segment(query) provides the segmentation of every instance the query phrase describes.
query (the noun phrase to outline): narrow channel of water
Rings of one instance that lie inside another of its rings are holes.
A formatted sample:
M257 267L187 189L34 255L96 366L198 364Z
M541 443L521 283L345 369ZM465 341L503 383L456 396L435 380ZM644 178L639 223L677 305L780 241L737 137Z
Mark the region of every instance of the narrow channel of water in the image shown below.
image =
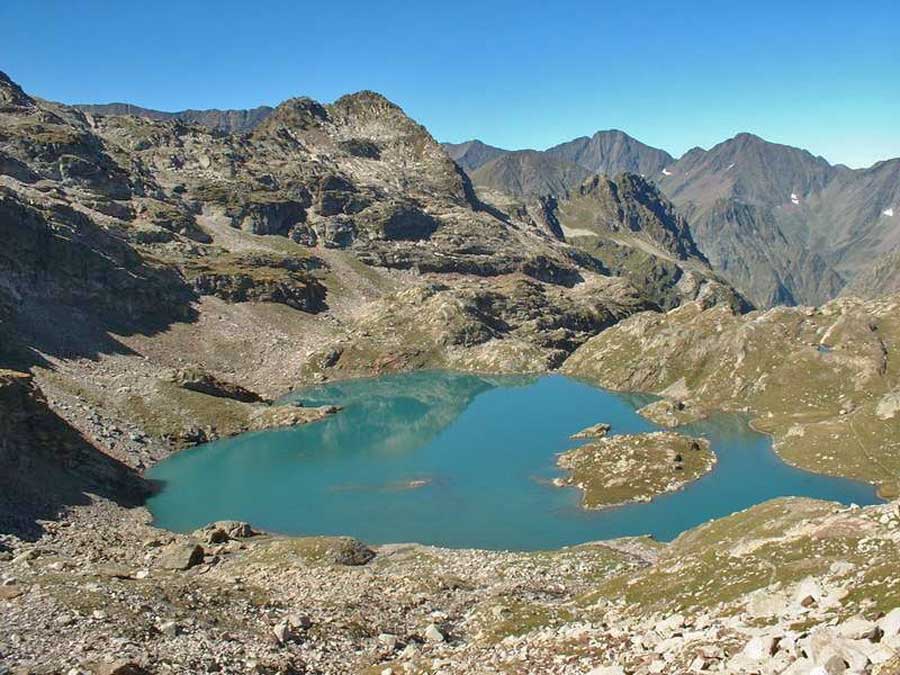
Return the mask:
M752 431L739 416L721 415L679 430L710 439L719 460L714 471L682 490L644 503L595 512L581 509L579 491L552 486L556 454L576 445L568 436L596 422L610 422L614 433L634 433L657 429L634 411L651 398L609 392L561 375L489 378L448 372L421 372L329 384L298 392L292 397L309 406L335 402L346 408L323 422L291 429L246 434L179 453L154 467L148 474L165 485L149 504L158 526L185 532L212 521L229 518L248 521L263 530L295 535L348 534L372 543L415 542L445 546L528 550L552 548L619 536L648 534L665 541L698 524L778 496L806 496L862 505L878 502L871 485L813 474L786 465L772 452L769 437Z

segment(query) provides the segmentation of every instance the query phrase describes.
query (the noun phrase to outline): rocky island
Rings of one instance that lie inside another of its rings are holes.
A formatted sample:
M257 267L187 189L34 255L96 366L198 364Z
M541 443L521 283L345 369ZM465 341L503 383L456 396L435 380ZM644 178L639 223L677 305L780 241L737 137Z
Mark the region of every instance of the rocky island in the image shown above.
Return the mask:
M632 502L648 501L661 494L674 491L699 478L713 469L716 459L708 441L669 432L654 432L634 435L618 435L602 438L561 454L556 465L567 471L567 475L554 481L559 486L577 487L583 492L582 505L589 509L606 508Z

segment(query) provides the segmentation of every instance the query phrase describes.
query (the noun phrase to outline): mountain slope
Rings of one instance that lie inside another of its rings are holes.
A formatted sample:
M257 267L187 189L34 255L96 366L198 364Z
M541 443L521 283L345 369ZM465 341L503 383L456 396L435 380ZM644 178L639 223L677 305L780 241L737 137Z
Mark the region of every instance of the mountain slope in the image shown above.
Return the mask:
M247 133L260 124L274 109L268 106L261 106L250 109L222 110L215 109L199 110L186 110L175 112L164 112L124 103L111 103L107 104L75 104L73 107L91 114L114 115L131 115L156 120L178 120L192 124L198 124L230 133Z
M821 157L815 157L807 151L766 141L752 134L742 133L707 150L696 148L688 152L658 178L661 188L677 203L709 204L721 199L733 199L774 208L796 206L795 202L803 202L810 193L821 191L840 172Z
M818 304L836 296L844 284L844 280L822 255L809 250L802 229L808 200L826 188L842 171L803 150L767 142L750 134L741 134L708 150L692 149L659 177L659 185L689 220L698 243L716 269L745 293L756 305L764 307L779 304Z
M851 279L869 266L874 259L900 246L900 158L881 162L867 169L838 171L833 180L818 194L811 196L808 201L802 231L810 248L827 258L840 273Z
M500 191L516 197L533 197L543 195L564 195L570 187L577 185L589 174L588 170L578 165L532 150L522 150L504 154L486 162L470 173L473 182L478 186Z
M592 173L614 174L623 171L644 175L655 181L691 224L694 238L715 269L737 286L758 306L781 304L817 304L837 296L845 284L870 266L873 260L900 247L900 159L881 162L868 169L855 170L833 165L805 150L771 142L744 132L707 150L695 148L676 161L666 152L651 148L618 131L603 131L542 151L513 152L479 163L478 168L468 170L479 187L521 199L540 194L566 198L587 175L573 169L574 164ZM869 292L885 272L867 277Z
M596 175L587 179L566 198L549 202L550 215L566 239L602 261L611 272L626 278L659 306L668 309L678 305L688 296L703 296L707 302L722 302L736 308L747 309L748 305L738 294L716 278L706 259L695 243L687 222L653 184L638 175L625 173L612 178Z
M581 137L545 150L547 155L582 166L590 172L611 175L626 172L652 177L674 162L673 158L665 151L645 145L619 130L597 131L592 137Z
M509 151L485 144L477 139L456 144L448 143L441 144L449 156L466 171L473 171L489 161L505 154Z
M869 266L863 268L842 291L842 295L871 299L887 293L900 293L900 248L877 257Z

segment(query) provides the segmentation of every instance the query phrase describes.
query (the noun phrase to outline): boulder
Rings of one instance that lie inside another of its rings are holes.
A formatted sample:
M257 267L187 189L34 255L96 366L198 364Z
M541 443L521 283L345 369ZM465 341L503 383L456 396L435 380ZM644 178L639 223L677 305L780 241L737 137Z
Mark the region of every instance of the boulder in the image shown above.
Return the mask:
M818 581L813 578L809 577L799 583L795 591L795 598L797 603L803 607L808 607L819 602L823 596L823 592L821 586Z
M877 625L885 636L892 637L900 634L900 607L893 609L880 619L878 620Z
M328 554L329 560L335 564L350 566L359 566L364 565L371 561L376 555L374 551L358 540L351 538L342 538L335 547L329 550Z
M292 629L299 630L307 630L312 627L313 622L309 616L300 614L291 614L286 619L288 624Z
M444 642L446 638L443 633L439 630L435 624L429 624L426 628L424 632L424 636L427 641L432 642Z
M273 628L273 633L278 643L283 644L294 639L294 634L287 620L283 620L275 625Z
M826 672L844 672L848 666L851 670L863 671L869 662L868 656L851 641L839 635L837 631L829 627L821 626L812 630L809 636L800 643L803 650L814 665L824 668ZM842 666L840 670L834 670L840 664Z
M228 520L217 521L195 531L194 535L206 541L211 544L221 544L233 539L239 539L251 537L257 534L248 523L240 521Z
M160 633L168 637L176 637L179 631L179 628L175 621L167 621L160 623L157 627Z
M611 425L606 423L597 423L582 430L569 437L574 440L592 438L601 438L607 435L611 429Z
M176 542L168 545L163 548L157 561L157 565L163 569L178 570L186 570L203 562L204 558L204 549L198 544L189 542L181 543Z
M764 660L769 658L777 651L778 639L774 636L755 636L745 645L741 653L745 657L752 660Z
M227 534L229 538L247 538L255 536L257 533L250 524L242 521L228 520L213 522L213 527L224 530Z
M783 592L769 592L765 590L759 590L751 594L748 600L746 610L749 615L755 618L772 617L778 617L785 613L788 603L788 599Z
M843 637L853 640L874 640L881 636L882 629L873 621L868 620L861 616L857 615L850 618L837 626L838 633Z

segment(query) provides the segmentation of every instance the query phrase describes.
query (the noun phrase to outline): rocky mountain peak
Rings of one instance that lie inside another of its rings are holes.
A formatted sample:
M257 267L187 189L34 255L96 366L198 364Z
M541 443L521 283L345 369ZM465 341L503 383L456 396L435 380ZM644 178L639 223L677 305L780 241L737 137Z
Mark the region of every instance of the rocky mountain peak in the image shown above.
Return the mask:
M466 171L473 171L489 161L510 152L497 147L489 145L477 139L458 143L442 143L443 148L454 161Z
M10 78L2 71L0 71L0 112L9 109L29 108L35 106L34 102L21 88L21 87Z
M318 126L327 119L328 113L323 105L308 97L295 97L287 100L278 105L275 109L257 128L254 133L259 134L265 134L279 128L285 128L299 130L304 130Z
M656 186L641 176L631 173L621 173L612 178L606 176L594 175L585 180L578 189L578 196L594 201L598 207L599 221L605 221L611 229L644 234L676 258L683 260L690 258L705 259L694 241L687 221L677 213L673 205L661 194Z
M622 172L631 172L651 176L657 174L666 166L675 160L665 151L648 146L633 138L621 130L612 129L598 131L591 138L583 137L549 148L546 153L556 158L577 164L593 173L616 174Z
M370 90L363 90L358 92L345 95L336 100L331 106L336 109L347 111L358 116L367 115L379 115L389 112L402 114L402 108L381 94Z

